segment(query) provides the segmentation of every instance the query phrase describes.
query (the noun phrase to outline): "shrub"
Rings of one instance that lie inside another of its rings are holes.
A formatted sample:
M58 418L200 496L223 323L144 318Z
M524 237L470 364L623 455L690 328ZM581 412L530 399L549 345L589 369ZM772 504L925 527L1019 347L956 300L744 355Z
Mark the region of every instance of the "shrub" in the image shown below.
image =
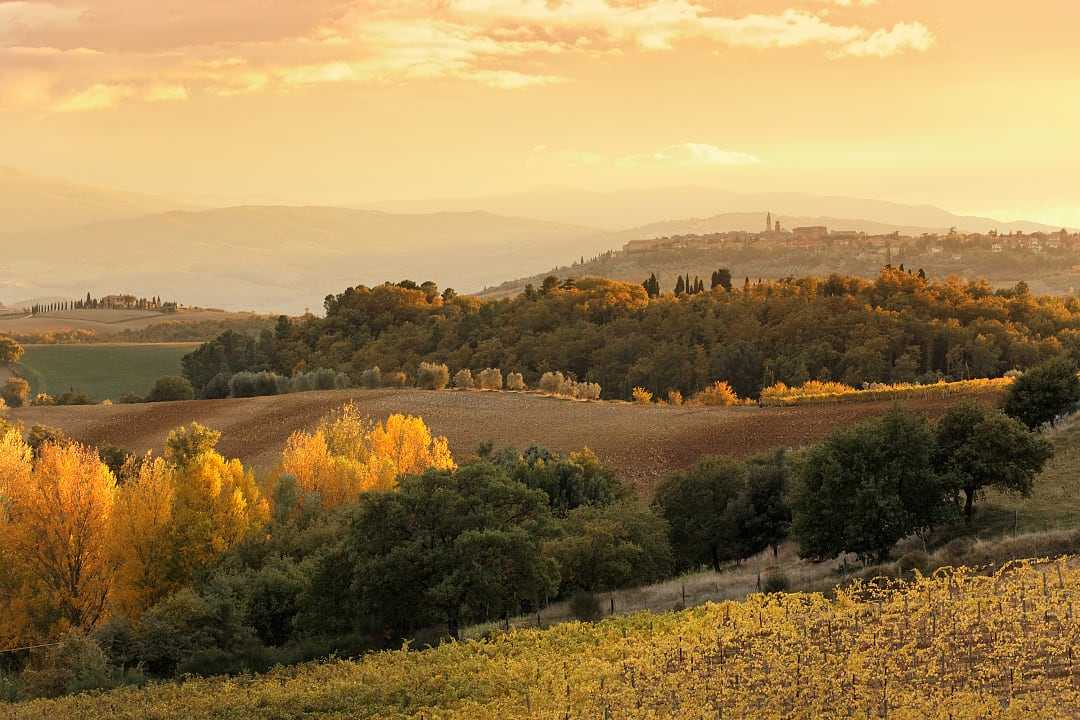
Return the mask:
M62 429L43 425L33 425L27 435L26 442L31 448L35 455L38 455L42 446L47 444L58 445L65 445L73 442Z
M603 611L600 602L599 597L594 593L582 590L575 593L572 597L570 603L570 610L572 615L580 620L588 622L601 619L603 615Z
M121 404L136 404L144 402L144 398L134 393L125 393L118 398L117 402Z
M5 402L7 406L18 408L23 406L29 403L30 395L30 388L29 384L25 379L17 377L10 377L0 391L0 398Z
M909 575L917 571L922 574L928 574L931 568L931 560L928 554L923 551L916 550L906 553L898 560L897 565L898 574Z
M232 397L250 397L275 395L287 390L289 386L289 379L268 371L256 372L244 372L234 374L230 381L230 393Z
M542 376L539 383L539 387L542 391L553 394L560 394L566 380L562 373L558 372L545 372Z
M406 374L402 371L399 370L386 373L383 376L383 385L387 387L392 387L401 388L405 386L408 379Z
M49 648L25 668L21 677L21 694L24 698L45 697L56 697L61 695L111 687L114 683L107 659L100 646L93 640L84 636L72 635L62 641L59 645Z
M678 390L674 389L670 389L667 394L668 403L674 406L683 406L684 400L682 393Z
M515 372L510 372L506 378L506 389L512 391L523 391L527 389L524 377L521 373Z
M55 398L45 392L40 392L35 396L31 402L31 405L36 406L53 406L57 404Z
M474 387L474 381L471 370L467 368L463 368L454 374L453 382L454 386L459 389L470 389Z
M724 381L718 381L693 396L692 403L708 406L730 406L738 404L739 398L728 382Z
M190 381L181 376L167 376L158 379L146 398L148 402L181 401L194 399L194 389Z
M654 395L647 389L640 387L635 387L632 392L633 401L639 404L651 404Z
M422 388L430 390L441 390L447 387L449 383L449 369L445 364L441 364L426 362L421 362L418 370L417 377L418 385Z
M360 385L365 388L370 389L375 389L381 387L382 381L381 370L377 365L362 372L360 376Z
M95 402L85 392L72 388L65 392L55 398L55 404L63 406L92 405Z
M598 383L576 382L570 381L568 394L575 398L587 400L599 400L601 395L601 387Z
M478 384L481 389L497 390L501 390L503 386L503 378L501 370L497 368L487 368L479 373L477 378Z
M220 372L211 378L202 391L202 397L206 399L220 399L229 397L232 374L225 372Z
M768 594L772 594L788 592L790 588L790 581L787 575L782 571L778 569L771 569L767 571L762 583L762 592Z
M289 384L288 392L301 392L319 390L346 389L352 384L347 375L329 368L320 368L315 370L296 374Z

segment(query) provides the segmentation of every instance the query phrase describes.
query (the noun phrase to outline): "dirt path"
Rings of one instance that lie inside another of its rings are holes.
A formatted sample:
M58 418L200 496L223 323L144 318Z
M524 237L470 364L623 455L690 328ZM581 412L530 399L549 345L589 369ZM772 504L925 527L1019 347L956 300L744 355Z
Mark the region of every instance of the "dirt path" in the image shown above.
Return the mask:
M312 392L270 397L131 405L71 407L38 407L9 410L9 416L25 425L44 424L59 427L80 441L95 444L116 444L136 452L159 451L169 430L195 420L222 431L221 451L265 471L274 467L286 438L297 429L312 427L324 413L352 399L367 413L379 419L398 412L422 416L435 433L447 436L457 459L471 456L482 441L524 447L535 442L565 453L586 446L620 470L623 476L647 492L663 474L692 465L701 455L720 454L743 456L781 447L798 447L820 440L836 428L888 411L893 402L876 402L782 408L717 408L644 406L605 402L585 403L521 393L425 391L407 389ZM916 400L905 404L934 416L943 412L953 400Z

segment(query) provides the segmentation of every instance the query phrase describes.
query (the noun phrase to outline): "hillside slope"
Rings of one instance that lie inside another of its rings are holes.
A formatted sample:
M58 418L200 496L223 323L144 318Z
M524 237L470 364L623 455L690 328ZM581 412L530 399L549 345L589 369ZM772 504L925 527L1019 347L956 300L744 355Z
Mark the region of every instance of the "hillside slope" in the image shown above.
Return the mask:
M170 430L194 420L222 431L221 452L267 471L275 467L286 439L293 431L313 427L325 413L351 399L366 413L382 419L395 412L421 416L435 433L448 437L452 451L458 459L472 456L483 441L523 448L535 443L566 453L587 446L639 488L648 493L656 481L672 470L688 467L704 454L745 456L780 447L799 447L822 439L836 428L889 411L893 402L873 402L785 408L641 406L617 402L580 402L519 393L404 390L387 389L311 392L269 397L132 405L69 407L35 407L9 410L10 417L26 425L41 424L59 427L79 440L95 445L114 444L135 452L160 451ZM949 400L911 400L902 404L937 416L950 406Z

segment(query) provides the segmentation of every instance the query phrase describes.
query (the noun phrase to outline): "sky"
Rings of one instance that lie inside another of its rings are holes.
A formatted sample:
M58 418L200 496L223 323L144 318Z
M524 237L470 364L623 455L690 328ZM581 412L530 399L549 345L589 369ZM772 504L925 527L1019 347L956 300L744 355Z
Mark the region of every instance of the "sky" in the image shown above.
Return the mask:
M269 202L360 205L409 198L495 194L553 184L595 190L692 184L728 189L802 191L934 204L951 210L1080 226L1080 42L1080 3L1068 0L447 0L0 0L0 165L92 184L207 202Z

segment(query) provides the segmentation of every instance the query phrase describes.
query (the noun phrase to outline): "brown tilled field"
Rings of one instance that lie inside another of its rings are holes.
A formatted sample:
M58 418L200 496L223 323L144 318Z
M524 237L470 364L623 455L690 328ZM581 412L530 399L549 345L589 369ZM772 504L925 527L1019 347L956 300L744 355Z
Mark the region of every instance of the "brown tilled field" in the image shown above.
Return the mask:
M0 333L19 335L29 335L76 330L92 330L100 336L111 336L127 330L140 330L159 323L177 322L219 321L254 317L252 313L240 313L209 310L183 310L177 313L165 313L143 310L97 310L87 309L62 311L31 316L24 313L0 315Z
M159 451L169 430L195 420L222 431L221 452L264 470L273 468L287 436L297 429L310 428L327 412L351 399L374 418L400 412L421 416L437 434L446 435L458 460L472 455L483 440L522 448L535 442L565 453L586 446L621 471L624 477L646 492L667 472L687 467L706 454L748 455L780 447L797 448L820 439L839 427L888 411L892 402L870 402L781 408L641 406L615 402L580 402L526 393L401 390L384 389L311 392L269 397L112 406L36 407L8 410L9 417L26 425L42 424L59 427L78 440L92 444L115 444L136 452ZM933 416L942 413L953 400L913 400L902 404ZM995 395L983 395L986 402L996 399Z

